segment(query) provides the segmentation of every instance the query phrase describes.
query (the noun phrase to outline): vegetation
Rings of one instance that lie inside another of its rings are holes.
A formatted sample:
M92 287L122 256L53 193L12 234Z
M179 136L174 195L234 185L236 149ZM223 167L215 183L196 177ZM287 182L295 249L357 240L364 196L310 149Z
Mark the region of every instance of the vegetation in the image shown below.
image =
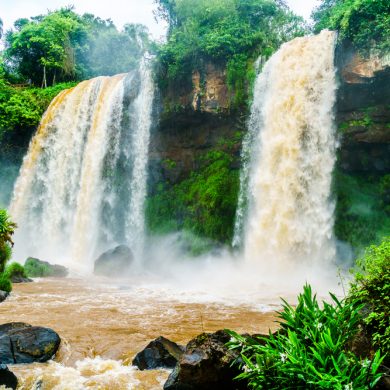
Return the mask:
M10 259L12 251L13 242L12 240L12 236L14 233L16 226L16 224L10 220L10 218L6 210L0 209L0 274L4 272L6 263Z
M12 237L16 228L16 224L10 220L10 218L6 210L0 209L0 290L8 292L12 291L12 285L7 274L8 273L4 273L6 264L10 258L12 253L12 248L13 244Z
M337 238L351 244L354 249L358 252L362 251L365 247L373 243L379 243L384 236L390 231L390 216L387 211L390 205L388 194L389 189L388 182L388 175L383 176L351 175L336 171L335 177L336 209L335 231Z
M247 87L253 71L253 62L260 54L267 57L278 48L280 44L306 32L302 18L296 16L285 6L283 2L270 0L216 0L211 2L207 0L155 0L158 5L157 17L165 20L169 23L168 42L158 48L158 54L162 68L160 82L161 86L167 86L168 82L185 83L190 83L192 71L196 69L202 73L204 63L209 60L227 67L229 86L235 91L235 104L243 104L247 95Z
M14 262L7 266L4 272L4 273L9 280L12 280L13 277L16 277L27 278L27 275L24 268L21 264Z
M25 273L26 273L28 277L46 277L51 276L55 273L52 267L49 263L40 261L34 258L28 258L25 263L24 267Z
M193 172L189 178L173 186L168 183L160 185L158 192L147 200L146 217L150 231L159 234L184 229L198 235L206 237L221 242L230 243L233 233L233 224L236 208L239 183L239 171L231 168L234 159L228 150L223 150L223 146L202 156L199 160L199 169Z
M242 372L237 379L247 379L252 389L372 389L380 378L379 368L383 360L388 365L390 345L390 237L386 237L380 245L368 247L364 256L358 261L360 268L351 284L351 289L347 297L341 302L331 293L331 303L323 302L321 308L309 285L304 286L303 294L299 294L297 307L293 307L283 300L283 309L279 314L281 330L266 337L252 337L242 336L230 330L232 337L229 347L240 351ZM353 353L351 348L353 337L367 335L372 346L365 351L360 359Z
M12 291L12 284L8 277L4 273L0 273L0 291L4 291L9 293L10 292Z
M72 87L76 83L61 83L45 89L37 88L12 86L0 76L0 143L5 133L15 133L22 132L23 129L34 129L38 124L44 112L52 100L61 90Z
M243 373L238 378L248 380L250 388L259 389L372 389L381 377L378 369L383 359L378 351L371 360L361 360L347 349L347 345L358 331L358 325L361 318L359 312L361 308L355 301L340 301L331 293L332 303L322 302L322 309L309 285L304 285L303 293L298 296L298 305L294 308L284 300L283 311L279 313L281 330L275 334L270 333L269 337L257 338L246 337L230 331L233 338L230 344L231 348L240 349L241 353Z
M390 348L390 236L383 240L381 244L377 246L372 246L367 249L365 255L357 262L360 269L355 275L350 294L350 301L356 301L363 304L365 315L363 321L366 329L372 339L374 347L378 348L385 356L388 361L390 358L389 354Z
M385 51L390 49L390 4L388 0L323 0L317 9L313 12L312 16L315 22L314 31L317 32L325 28L339 30L341 38L347 38L351 40L355 46L367 52L375 43L378 49Z
M7 31L5 38L6 49L4 54L6 67L11 76L25 82L31 81L34 85L41 86L54 85L59 82L80 80L98 75L109 75L129 71L143 53L144 47L148 45L148 35L145 26L131 24L125 25L123 31L118 31L111 20L103 20L91 14L85 14L81 16L74 12L72 7L67 7L44 15L40 15L27 19L20 19L15 22L13 30Z

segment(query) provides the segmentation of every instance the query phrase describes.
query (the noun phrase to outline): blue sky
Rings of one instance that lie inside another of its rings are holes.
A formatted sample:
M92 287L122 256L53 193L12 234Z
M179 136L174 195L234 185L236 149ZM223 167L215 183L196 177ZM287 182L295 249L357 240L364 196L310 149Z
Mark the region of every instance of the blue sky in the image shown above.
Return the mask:
M153 10L155 7L153 0L51 0L0 0L0 16L3 20L6 29L10 28L15 20L19 18L32 16L44 13L49 9L52 10L71 4L75 5L76 11L80 13L89 12L94 14L104 19L111 18L118 27L122 27L125 22L141 23L147 25L150 31L155 38L163 37L166 27L162 22L156 23L153 14ZM319 0L286 0L286 3L298 14L308 19L313 8L318 4Z

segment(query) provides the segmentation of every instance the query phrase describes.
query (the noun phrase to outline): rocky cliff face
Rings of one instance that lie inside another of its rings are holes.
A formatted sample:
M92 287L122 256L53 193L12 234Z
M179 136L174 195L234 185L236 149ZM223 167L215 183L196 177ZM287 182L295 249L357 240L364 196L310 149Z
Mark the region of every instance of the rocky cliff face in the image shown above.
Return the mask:
M337 102L337 122L341 141L339 157L339 165L344 171L352 173L365 172L382 174L390 172L390 55L385 56L373 53L367 58L363 58L347 41L338 46L336 53L336 63L338 68L340 83Z
M191 81L188 85L170 86L161 94L160 105L160 120L159 125L152 134L150 149L150 170L151 190L152 194L159 183L164 182L175 184L186 178L199 167L199 159L217 146L234 139L237 140L237 135L245 132L245 113L230 109L233 95L229 90L226 79L226 69L211 63L205 63L201 72L197 70L192 73ZM229 148L238 156L240 151L240 142L235 141L233 148ZM237 165L232 168L239 168Z
M201 71L192 72L191 81L185 86L169 86L161 95L161 105L160 124L152 138L150 159L152 176L152 183L167 181L174 184L189 176L192 171L197 169L197 161L202 154L214 148L218 142L231 139L239 131L244 133L247 113L230 109L234 94L228 89L225 69L215 64L205 63ZM336 116L340 139L339 158L339 167L347 173L368 172L383 174L390 171L390 56L379 56L374 53L368 58L363 58L347 41L338 45L336 52L336 64L338 69L340 84L337 97ZM237 143L234 150L238 155L241 144Z

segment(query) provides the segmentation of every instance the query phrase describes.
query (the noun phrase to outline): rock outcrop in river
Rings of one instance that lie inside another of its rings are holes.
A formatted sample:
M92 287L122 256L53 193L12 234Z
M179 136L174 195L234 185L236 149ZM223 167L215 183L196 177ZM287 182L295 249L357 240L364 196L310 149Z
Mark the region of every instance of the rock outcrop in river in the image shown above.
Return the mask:
M7 364L17 364L39 362L45 362L53 358L59 348L61 340L59 336L54 330L47 328L35 326L20 322L17 322L0 325L0 363Z

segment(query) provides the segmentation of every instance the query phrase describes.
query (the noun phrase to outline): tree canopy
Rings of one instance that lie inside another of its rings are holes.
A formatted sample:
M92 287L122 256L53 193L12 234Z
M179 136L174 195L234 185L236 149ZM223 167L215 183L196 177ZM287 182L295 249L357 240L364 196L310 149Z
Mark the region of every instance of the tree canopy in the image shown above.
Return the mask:
M339 30L341 38L345 38L350 39L357 48L367 51L374 46L379 49L385 51L390 49L390 2L387 0L323 0L321 4L314 10L312 17L315 22L314 31L317 32L325 28Z
M58 81L74 81L101 75L109 75L128 71L133 67L149 43L147 28L141 25L126 25L123 31L118 31L110 19L104 20L91 14L85 14L81 16L74 12L72 6L45 14L25 19L19 19L14 24L14 29L6 32L4 57L9 73L17 74L21 80L30 81L36 85L54 84Z
M160 60L165 73L163 79L180 79L191 74L191 70L200 66L205 59L210 59L225 64L230 64L231 73L237 74L237 69L247 69L247 62L254 59L260 54L268 56L278 48L280 44L297 36L302 35L307 31L303 18L294 15L282 1L272 0L155 0L158 6L156 16L169 23L168 40L166 44L160 46L159 51Z

